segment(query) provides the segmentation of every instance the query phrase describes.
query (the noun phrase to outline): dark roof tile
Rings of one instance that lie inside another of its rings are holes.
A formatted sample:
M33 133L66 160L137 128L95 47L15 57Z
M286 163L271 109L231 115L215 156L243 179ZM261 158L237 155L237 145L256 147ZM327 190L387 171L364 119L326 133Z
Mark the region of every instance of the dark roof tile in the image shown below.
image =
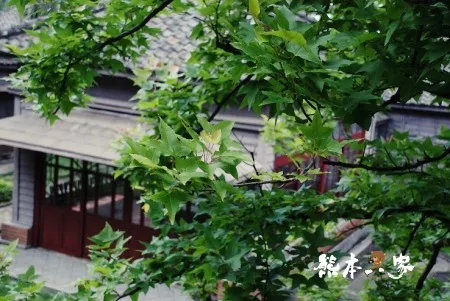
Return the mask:
M148 54L138 60L137 65L125 60L126 66L130 68L139 67L146 64L148 56L154 57L161 62L172 65L182 66L188 60L190 53L195 49L195 42L190 39L190 34L197 21L190 14L177 14L161 15L149 22L148 26L153 27L157 27L161 29L161 35L154 38L150 38L150 45ZM14 45L20 48L24 48L28 46L31 40L29 36L21 30L25 27L31 27L33 21L25 21L21 20L19 15L13 7L0 12L0 51L10 52L6 45L9 44Z

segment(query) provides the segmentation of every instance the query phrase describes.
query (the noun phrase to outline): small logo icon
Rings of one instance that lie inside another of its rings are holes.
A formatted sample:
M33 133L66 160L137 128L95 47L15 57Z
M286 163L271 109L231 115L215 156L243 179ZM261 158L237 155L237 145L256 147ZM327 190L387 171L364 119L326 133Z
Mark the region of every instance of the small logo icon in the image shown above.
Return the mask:
M385 257L386 254L382 251L371 251L371 256L369 262L373 264L374 269L376 269L380 268L380 267L384 261Z

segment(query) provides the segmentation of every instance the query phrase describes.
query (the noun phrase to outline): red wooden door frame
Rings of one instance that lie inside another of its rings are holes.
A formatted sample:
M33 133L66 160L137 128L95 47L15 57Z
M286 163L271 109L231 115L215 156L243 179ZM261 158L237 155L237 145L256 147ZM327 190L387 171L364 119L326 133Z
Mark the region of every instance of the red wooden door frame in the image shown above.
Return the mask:
M34 152L35 171L34 180L34 207L32 235L32 239L31 246L36 248L39 244L40 222L41 214L41 206L42 202L45 197L45 181L46 175L45 168L45 154L40 152ZM18 173L20 169L20 166L16 166ZM17 185L19 183L14 183Z

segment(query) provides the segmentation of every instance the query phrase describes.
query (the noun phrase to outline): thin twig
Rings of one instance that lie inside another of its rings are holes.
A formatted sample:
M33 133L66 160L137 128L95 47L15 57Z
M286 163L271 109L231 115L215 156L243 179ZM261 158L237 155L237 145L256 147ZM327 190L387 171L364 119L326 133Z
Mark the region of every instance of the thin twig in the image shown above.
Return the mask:
M343 236L349 232L350 232L357 229L362 228L367 225L373 224L375 222L371 221L368 221L368 222L358 225L354 225L354 226L339 233L340 234L336 237L338 238L342 236Z
M226 94L222 100L216 107L212 114L209 116L208 121L212 121L215 117L220 111L224 105L228 103L232 97L240 88L251 80L252 76L253 75L247 75L244 79L239 82L233 89L233 90Z
M371 166L359 163L360 164L355 164L337 161L331 161L327 159L324 159L323 163L327 165L336 166L347 168L360 168L373 171L380 172L388 172L403 171L417 168L426 164L436 162L441 160L450 154L450 148L445 148L445 151L439 155L435 157L431 157L421 160L420 160L413 164L406 164L399 166L391 167L375 166Z
M398 167L396 163L393 159L392 157L385 146L383 146L383 148L385 151L388 157L392 164L396 167Z
M101 50L108 45L115 43L119 41L128 36L132 35L140 30L144 27L145 27L147 23L170 4L175 0L164 0L159 6L154 9L138 24L129 30L125 31L118 35L114 37L109 38L102 43L98 45L97 50Z
M412 231L409 236L408 242L407 243L402 251L402 254L406 254L406 253L414 238L414 237L422 223L424 222L427 217L427 215L423 214L421 218L417 223Z
M143 288L137 287L135 287L135 288L128 292L129 293L125 293L122 295L120 295L114 300L117 301L127 297L131 296L136 293L140 291Z
M311 101L310 101L306 98L304 98L304 99L310 107L314 109L314 110L318 110L318 108L314 105L313 105Z
M312 121L311 117L307 114L305 109L304 108L302 103L299 103L300 108L304 115L308 120L309 122L313 122Z

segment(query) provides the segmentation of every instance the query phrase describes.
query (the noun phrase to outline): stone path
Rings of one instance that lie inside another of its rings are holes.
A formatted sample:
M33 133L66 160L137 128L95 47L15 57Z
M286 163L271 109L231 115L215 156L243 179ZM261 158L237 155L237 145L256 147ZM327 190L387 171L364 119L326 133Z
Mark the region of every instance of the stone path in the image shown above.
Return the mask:
M87 275L88 271L88 260L73 257L40 248L32 248L30 249L19 249L19 253L16 257L11 267L11 275L16 276L26 271L30 265L34 266L38 275L40 276L39 280L45 281L46 287L55 290L67 292L74 292L74 284L77 279L81 278ZM192 300L178 288L168 288L164 285L160 285L150 290L146 296L140 296L139 301L190 301ZM0 248L4 247L0 245Z
M1 207L0 206L0 226L1 228L1 224L6 222L10 222L12 217L12 205L7 205L9 206ZM1 203L0 205L1 206Z

